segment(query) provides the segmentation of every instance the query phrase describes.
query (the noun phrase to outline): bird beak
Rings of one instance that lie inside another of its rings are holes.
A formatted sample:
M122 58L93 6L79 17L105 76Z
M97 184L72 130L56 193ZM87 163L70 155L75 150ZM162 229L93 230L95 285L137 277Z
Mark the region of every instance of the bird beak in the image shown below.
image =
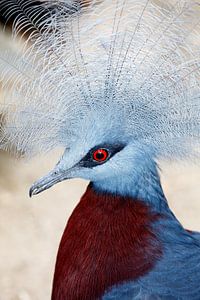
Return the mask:
M57 164L53 170L48 174L37 181L32 185L29 191L29 196L31 197L34 195L36 195L48 189L54 185L64 180L72 178L72 173L78 169L76 165L76 163L73 167L72 165L67 167L65 164L63 159L61 157L61 159Z
M37 181L32 185L29 191L29 196L31 197L34 195L36 195L48 189L57 183L58 183L66 179L70 179L70 177L66 176L66 173L64 176L63 172L61 173L55 169L48 174Z
M74 158L69 156L69 151L67 148L59 161L51 172L34 183L31 187L29 191L29 196L31 197L40 193L48 189L54 185L62 181L73 178L77 177L77 172L80 168L77 161L72 159Z

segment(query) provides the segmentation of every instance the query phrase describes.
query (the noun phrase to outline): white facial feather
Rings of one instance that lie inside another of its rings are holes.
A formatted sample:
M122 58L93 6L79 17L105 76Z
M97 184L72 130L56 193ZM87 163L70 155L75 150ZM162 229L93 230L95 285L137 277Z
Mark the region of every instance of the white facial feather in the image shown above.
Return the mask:
M199 46L196 42L200 23L200 7L196 1L164 1L142 0L93 0L82 8L73 6L73 14L68 13L73 1L55 1L59 6L46 21L40 24L39 29L33 32L25 43L22 55L10 63L17 80L5 82L5 88L9 86L10 94L5 100L6 106L2 109L6 125L3 129L2 149L11 144L19 152L28 155L50 150L57 146L71 147L75 144L84 146L88 150L97 144L115 141L137 141L145 151L149 148L158 157L178 158L187 155L195 156L199 150L200 128L200 90L199 86L200 70L200 57ZM15 31L17 36L24 22L25 27L31 19L34 27L34 16L28 15L22 4L20 8L25 15L20 26L17 21ZM11 12L11 6L6 9ZM7 59L2 53L2 59Z

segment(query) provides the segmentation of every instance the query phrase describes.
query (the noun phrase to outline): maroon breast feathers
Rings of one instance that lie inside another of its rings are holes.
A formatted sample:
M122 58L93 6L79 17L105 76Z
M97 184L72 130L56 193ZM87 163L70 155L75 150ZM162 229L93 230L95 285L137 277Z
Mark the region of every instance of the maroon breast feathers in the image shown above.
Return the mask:
M114 285L128 281L135 280L144 275L152 269L161 255L161 248L152 227L153 223L157 221L159 216L151 212L150 208L143 202L135 199L108 194L97 193L90 184L86 192L72 214L63 235L60 245L57 258L53 287L52 300L91 300L100 299L102 295Z

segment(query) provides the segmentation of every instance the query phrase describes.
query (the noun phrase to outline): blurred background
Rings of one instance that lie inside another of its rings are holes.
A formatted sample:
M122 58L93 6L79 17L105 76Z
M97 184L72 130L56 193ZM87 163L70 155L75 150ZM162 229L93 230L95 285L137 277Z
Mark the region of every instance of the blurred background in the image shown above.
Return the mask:
M79 180L74 180L58 184L49 190L31 199L28 196L29 188L33 182L51 169L57 161L59 153L55 152L43 157L36 158L30 162L25 162L21 160L17 161L6 153L0 151L0 292L0 300L46 300L50 299L51 287L56 256L57 251L60 239L68 219L73 209L78 202L86 187L87 182ZM163 187L171 208L177 217L187 229L196 230L200 230L200 166L178 163L161 162L160 165L162 170L161 175ZM0 32L0 45L1 49L8 49L14 52L18 51L18 47L11 41L9 33ZM3 79L0 77L0 102L2 95L1 84Z

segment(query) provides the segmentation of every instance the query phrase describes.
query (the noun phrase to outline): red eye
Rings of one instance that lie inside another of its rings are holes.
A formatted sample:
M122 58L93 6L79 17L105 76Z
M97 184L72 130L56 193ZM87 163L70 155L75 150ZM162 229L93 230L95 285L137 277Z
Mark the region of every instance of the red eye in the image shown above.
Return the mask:
M93 159L98 162L102 162L106 160L108 158L109 154L107 150L103 149L98 149L94 151L93 154Z

